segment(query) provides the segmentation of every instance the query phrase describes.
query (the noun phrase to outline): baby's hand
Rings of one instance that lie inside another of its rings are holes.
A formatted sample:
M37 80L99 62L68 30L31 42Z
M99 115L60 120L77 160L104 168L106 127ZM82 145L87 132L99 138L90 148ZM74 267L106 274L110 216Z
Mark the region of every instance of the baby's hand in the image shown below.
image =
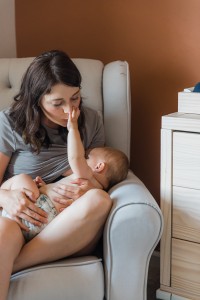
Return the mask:
M78 127L78 118L80 114L80 109L77 107L73 107L71 112L69 112L67 127L68 130L73 129L77 129Z
M33 181L35 182L38 188L45 185L46 184L42 179L40 176L37 176Z

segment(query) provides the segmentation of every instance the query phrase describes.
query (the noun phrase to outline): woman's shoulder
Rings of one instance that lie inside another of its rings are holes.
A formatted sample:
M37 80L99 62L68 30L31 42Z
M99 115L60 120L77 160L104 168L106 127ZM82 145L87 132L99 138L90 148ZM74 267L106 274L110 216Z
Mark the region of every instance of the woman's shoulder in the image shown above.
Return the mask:
M89 119L87 120L94 119L98 119L102 117L102 113L99 111L98 111L86 106L83 106L83 109L82 107L86 120Z
M13 125L12 120L9 114L9 109L6 109L1 111L0 112L0 151L8 156L11 156L15 149L16 141L15 135L16 137L16 135L13 129Z
M3 117L1 116L5 116L9 115L9 108L6 108L0 111L0 116Z
M85 113L92 114L96 114L97 112L97 111L87 106L83 106L82 108Z
M8 108L1 110L0 113L0 118L1 122L0 122L2 125L5 124L10 125L12 122L12 120L9 113L10 109Z
M83 110L84 110L85 118L85 128L84 141L84 145L85 149L92 148L100 146L103 146L105 142L105 137L104 130L102 113L93 109L86 107L84 107Z

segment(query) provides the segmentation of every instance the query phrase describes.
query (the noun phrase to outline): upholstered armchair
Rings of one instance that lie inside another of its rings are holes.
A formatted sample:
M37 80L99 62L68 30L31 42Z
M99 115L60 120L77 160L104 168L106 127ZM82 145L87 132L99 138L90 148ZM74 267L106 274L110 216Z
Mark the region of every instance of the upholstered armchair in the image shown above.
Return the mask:
M130 170L127 179L112 188L109 193L113 201L113 206L105 225L103 236L103 255L94 255L76 258L67 258L54 262L33 267L14 274L11 279L8 300L85 300L146 300L147 283L149 262L152 254L161 236L163 224L162 215L156 202L142 182ZM117 61L104 65L101 61L88 59L73 59L83 77L82 92L84 104L97 110L104 120L106 137L106 144L121 149L130 159L131 113L131 101L128 63L124 61ZM32 60L32 58L15 58L11 59L0 59L0 110L8 106L11 102L13 96L18 92L22 75Z

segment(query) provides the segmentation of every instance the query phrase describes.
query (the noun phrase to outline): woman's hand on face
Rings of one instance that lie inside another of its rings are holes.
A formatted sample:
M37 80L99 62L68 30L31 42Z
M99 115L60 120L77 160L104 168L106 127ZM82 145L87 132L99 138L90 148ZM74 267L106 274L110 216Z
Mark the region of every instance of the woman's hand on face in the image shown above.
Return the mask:
M12 219L16 221L23 230L28 231L28 228L22 223L21 219L23 219L37 226L41 226L43 223L47 223L47 213L45 212L33 203L37 200L36 199L32 191L29 190L24 188L25 189L17 190L4 190L4 191L6 198L4 204L4 210L9 214Z
M62 204L67 207L68 205L69 207L69 203L70 199L71 201L70 205L72 203L86 193L86 192L94 187L89 180L80 178L72 181L70 182L74 185L60 184L56 185L56 187L53 187L53 190L59 195L58 197L54 197L53 200L58 203Z

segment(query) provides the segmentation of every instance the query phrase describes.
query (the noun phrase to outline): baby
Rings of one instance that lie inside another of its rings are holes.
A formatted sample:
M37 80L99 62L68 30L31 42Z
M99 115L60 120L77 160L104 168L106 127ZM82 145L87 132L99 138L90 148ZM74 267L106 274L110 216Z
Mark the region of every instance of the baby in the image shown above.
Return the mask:
M72 179L79 178L84 178L89 180L95 188L107 190L127 177L129 162L125 154L119 150L108 147L91 148L87 158L85 158L85 151L83 146L78 128L78 123L77 121L80 114L79 108L73 108L69 114L67 127L68 129L68 158L72 173L72 174L65 177L54 183L49 184L50 188L45 188L43 194L43 186L39 187L32 179L29 175L23 174L17 175L4 182L1 186L2 189L26 189L31 190L37 199L36 205L48 213L48 224L60 212L61 204L53 201L53 188L60 183L69 184ZM36 226L25 220L22 222L28 227L29 231L23 231L24 239L28 241L41 231L47 224L43 224L40 226ZM3 209L2 216L10 217Z

